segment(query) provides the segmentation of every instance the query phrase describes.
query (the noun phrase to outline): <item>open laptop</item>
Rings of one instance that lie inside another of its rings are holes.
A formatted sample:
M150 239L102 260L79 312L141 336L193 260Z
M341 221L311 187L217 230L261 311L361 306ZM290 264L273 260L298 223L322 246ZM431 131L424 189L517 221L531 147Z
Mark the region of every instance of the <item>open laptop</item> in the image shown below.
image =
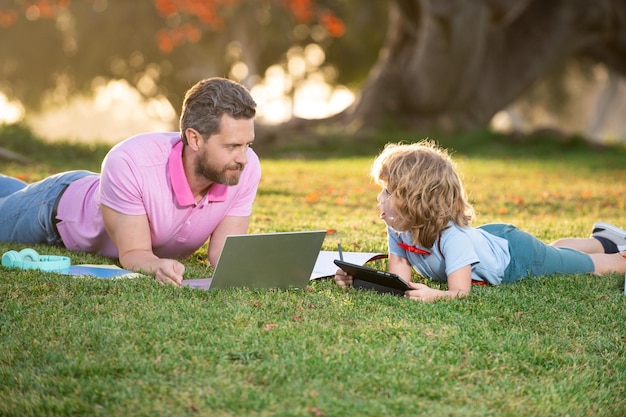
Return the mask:
M316 261L326 234L326 230L290 232L259 234L228 235L212 278L194 279L183 280L182 285L199 289L213 289L238 287L257 288L305 288L308 284Z

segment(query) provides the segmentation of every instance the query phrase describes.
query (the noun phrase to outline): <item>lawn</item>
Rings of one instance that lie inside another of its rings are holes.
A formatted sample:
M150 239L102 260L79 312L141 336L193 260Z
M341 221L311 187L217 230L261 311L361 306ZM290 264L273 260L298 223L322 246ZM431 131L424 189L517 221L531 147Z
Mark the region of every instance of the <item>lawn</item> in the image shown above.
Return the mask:
M615 274L605 277L574 275L528 279L514 285L474 288L468 298L427 304L355 290L342 291L329 280L320 280L301 290L234 290L202 291L160 285L150 279L99 280L0 268L0 415L23 416L68 415L257 416L623 416L626 410L626 300L623 276ZM471 199L479 216L476 223L511 222L548 242L564 236L587 236L595 220L626 226L626 148L597 149L562 143L509 143L503 137L480 135L445 139L453 150ZM318 150L263 155L263 176L249 231L260 232L326 229L328 233L322 249L334 250L339 242L349 251L386 252L386 236L375 205L377 190L367 176L376 151L350 154L355 145L346 140L323 158ZM97 171L106 147L98 145L44 145L22 131L0 131L0 143L33 159L29 167L0 160L0 171L33 181L59 170L82 168ZM109 258L34 245L40 253L71 256L73 263L112 263ZM186 262L188 278L207 275L204 247ZM0 242L0 253L26 246Z

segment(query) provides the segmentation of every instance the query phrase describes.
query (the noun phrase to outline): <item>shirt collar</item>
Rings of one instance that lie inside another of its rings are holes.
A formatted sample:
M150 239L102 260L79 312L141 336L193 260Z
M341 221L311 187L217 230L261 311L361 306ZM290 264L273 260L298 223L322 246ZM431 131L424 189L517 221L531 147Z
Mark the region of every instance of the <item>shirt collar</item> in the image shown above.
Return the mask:
M180 139L172 148L168 162L168 166L172 187L177 203L181 206L190 206L196 204L195 199L188 183L182 160L183 143ZM214 183L209 189L208 193L198 204L209 202L220 202L225 201L227 196L228 186Z

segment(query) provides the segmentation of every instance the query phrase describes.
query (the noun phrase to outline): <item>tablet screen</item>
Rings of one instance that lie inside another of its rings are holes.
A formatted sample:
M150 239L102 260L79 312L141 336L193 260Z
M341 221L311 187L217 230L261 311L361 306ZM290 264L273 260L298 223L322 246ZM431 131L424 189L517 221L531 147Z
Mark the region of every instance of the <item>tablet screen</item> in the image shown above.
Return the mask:
M381 293L386 293L403 296L405 291L410 289L407 283L401 278L395 274L345 262L338 260L333 260L336 265L353 277L353 287L357 288L374 290Z

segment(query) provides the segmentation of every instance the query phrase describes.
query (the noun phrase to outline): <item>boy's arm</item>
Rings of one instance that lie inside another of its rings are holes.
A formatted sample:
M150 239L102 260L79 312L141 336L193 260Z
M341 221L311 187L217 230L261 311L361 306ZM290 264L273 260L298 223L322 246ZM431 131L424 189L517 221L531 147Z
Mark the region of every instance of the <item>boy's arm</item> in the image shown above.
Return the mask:
M389 268L389 272L393 273L397 275L405 281L410 283L412 274L412 267L408 259L400 256L396 255L390 253L388 262Z
M471 265L467 265L451 273L448 277L448 289L446 292L449 297L453 298L468 295L471 289Z
M471 266L468 265L455 271L448 276L448 290L438 290L427 286L427 285L408 282L412 290L405 291L405 296L415 300L424 301L433 301L439 298L456 298L468 295L471 288Z

